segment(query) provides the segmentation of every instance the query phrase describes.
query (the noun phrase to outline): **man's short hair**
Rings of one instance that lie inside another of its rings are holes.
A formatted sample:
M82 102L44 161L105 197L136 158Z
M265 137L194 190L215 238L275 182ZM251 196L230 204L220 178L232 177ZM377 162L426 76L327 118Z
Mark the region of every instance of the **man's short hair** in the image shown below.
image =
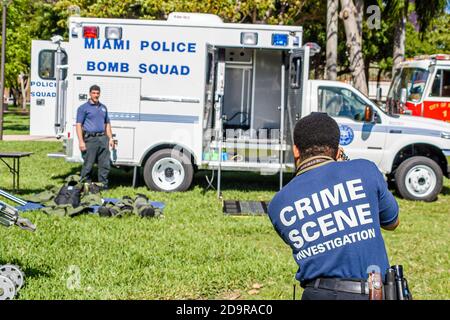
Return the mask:
M89 92L95 91L99 91L100 93L100 87L97 85L92 85L89 90Z
M339 127L336 121L325 113L314 112L298 121L295 126L294 133L294 143L300 151L300 156L302 160L313 156L324 155L335 158L339 147L340 133Z

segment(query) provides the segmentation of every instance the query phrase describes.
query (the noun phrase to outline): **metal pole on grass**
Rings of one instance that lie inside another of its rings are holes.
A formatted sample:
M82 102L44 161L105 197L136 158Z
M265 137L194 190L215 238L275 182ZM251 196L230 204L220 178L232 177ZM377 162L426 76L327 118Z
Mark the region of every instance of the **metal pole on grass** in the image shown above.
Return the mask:
M3 0L2 3L2 42L1 55L0 88L1 97L0 108L0 140L3 140L3 121L4 99L4 93L5 85L4 87L5 69L5 60L6 38L6 24L7 10L7 6L10 4L11 0Z

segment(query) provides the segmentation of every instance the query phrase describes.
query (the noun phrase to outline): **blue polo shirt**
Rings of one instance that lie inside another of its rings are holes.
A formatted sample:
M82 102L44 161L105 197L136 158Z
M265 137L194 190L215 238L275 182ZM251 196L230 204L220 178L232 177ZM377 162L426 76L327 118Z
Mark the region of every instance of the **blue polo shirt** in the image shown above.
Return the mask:
M76 122L82 124L83 131L91 133L104 132L105 130L105 124L110 122L107 109L105 105L99 102L98 104L94 104L89 100L79 107L77 111L77 115Z
M299 267L296 276L297 281L304 282L320 277L359 279L367 279L368 273L374 270L385 275L389 263L380 227L394 223L398 216L398 204L389 190L383 176L373 162L359 159L350 161L331 162L305 172L296 177L274 196L269 206L269 216L275 229L282 239L291 247L294 258Z

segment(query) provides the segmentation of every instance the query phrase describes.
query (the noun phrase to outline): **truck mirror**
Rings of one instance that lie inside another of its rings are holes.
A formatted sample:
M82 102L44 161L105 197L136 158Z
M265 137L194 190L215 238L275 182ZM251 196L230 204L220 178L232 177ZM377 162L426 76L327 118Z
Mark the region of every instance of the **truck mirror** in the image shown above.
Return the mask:
M372 108L368 105L366 105L364 115L364 121L367 122L373 122L374 120L374 113Z
M382 89L381 87L377 87L376 97L376 101L380 102L382 98Z
M403 106L404 105L406 104L407 96L407 92L406 88L403 88L401 89L400 102Z

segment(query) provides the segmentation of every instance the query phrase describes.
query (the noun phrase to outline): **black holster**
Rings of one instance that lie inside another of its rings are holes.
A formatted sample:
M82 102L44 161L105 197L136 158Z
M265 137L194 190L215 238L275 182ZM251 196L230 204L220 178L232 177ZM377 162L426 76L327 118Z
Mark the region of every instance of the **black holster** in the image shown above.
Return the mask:
M412 295L409 289L407 280L403 274L403 269L402 265L394 265L389 268L386 272L386 277L384 287L384 300L412 300Z

